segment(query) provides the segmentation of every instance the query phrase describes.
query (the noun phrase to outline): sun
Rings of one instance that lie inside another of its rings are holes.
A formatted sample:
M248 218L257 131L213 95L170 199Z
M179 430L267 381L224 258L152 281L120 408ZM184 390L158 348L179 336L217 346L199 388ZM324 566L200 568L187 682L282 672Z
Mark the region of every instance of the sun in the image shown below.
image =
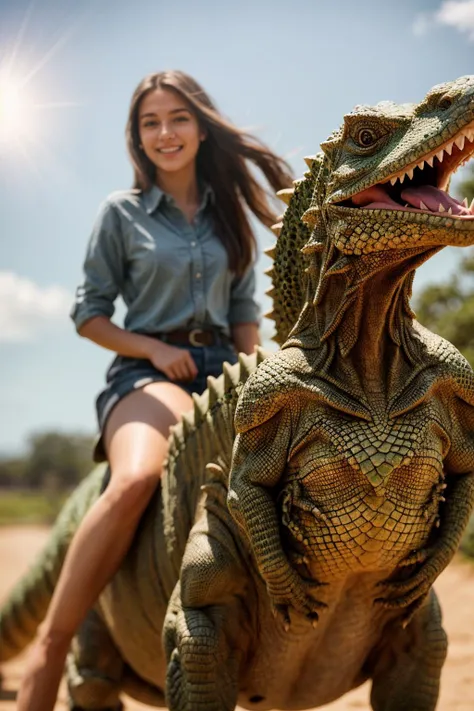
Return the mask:
M32 103L27 94L27 92L20 82L8 77L0 77L0 142L6 142L20 140L24 137L26 133L32 131L32 123L31 119L32 111Z

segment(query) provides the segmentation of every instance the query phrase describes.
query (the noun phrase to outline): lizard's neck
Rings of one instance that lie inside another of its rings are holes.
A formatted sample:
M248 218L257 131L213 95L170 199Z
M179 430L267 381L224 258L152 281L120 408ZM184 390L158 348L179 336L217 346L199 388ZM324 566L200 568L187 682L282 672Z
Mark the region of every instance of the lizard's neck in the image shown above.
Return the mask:
M313 352L315 371L360 401L371 403L378 409L390 400L414 370L423 365L423 353L420 349L413 325L413 315L409 306L414 269L431 256L434 250L424 253L415 249L401 253L391 252L389 259L380 254L370 255L352 261L349 269L338 271L338 261L334 271L328 270L314 307L308 302L300 321L286 345L298 345Z
M361 289L360 299L362 303L359 307L361 311L358 336L356 342L347 355L343 356L339 353L336 357L344 372L351 371L358 374L358 379L368 399L387 397L392 389L391 384L394 379L398 381L405 366L409 366L417 350L413 342L412 316L407 310L405 300L407 291L411 286L406 282L412 278L407 274L401 279L396 279L389 272L379 274L367 281Z

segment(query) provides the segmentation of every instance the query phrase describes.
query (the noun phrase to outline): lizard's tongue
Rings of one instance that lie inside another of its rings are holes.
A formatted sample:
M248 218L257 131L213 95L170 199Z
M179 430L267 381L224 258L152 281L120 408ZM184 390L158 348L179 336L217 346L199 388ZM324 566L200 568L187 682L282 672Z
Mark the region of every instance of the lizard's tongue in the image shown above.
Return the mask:
M447 211L451 208L452 214L461 215L472 216L473 214L470 209L452 197L444 191L432 186L426 185L422 186L409 187L401 191L401 198L403 202L417 209L428 210L435 213L439 212L440 204L442 207L441 212ZM377 209L392 209L403 210L404 206L394 201L389 195L385 187L381 185L375 185L356 195L352 199L353 204L362 207Z

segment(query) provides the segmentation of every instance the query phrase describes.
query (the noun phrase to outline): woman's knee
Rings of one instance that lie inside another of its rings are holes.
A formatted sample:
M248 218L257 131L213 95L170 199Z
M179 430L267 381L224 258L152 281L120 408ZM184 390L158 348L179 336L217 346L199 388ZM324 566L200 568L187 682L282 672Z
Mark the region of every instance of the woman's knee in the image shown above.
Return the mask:
M116 511L121 512L124 516L128 511L133 515L136 511L141 512L147 505L156 488L160 478L160 473L146 470L134 470L132 469L125 471L116 471L112 470L111 480L104 494Z

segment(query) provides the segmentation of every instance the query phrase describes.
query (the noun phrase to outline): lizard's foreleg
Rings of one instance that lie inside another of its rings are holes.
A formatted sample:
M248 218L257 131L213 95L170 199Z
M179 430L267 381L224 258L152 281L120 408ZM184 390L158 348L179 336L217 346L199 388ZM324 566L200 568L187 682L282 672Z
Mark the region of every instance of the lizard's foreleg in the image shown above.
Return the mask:
M232 529L236 527L225 508L221 506L219 492L213 498L212 485L206 487L206 503L190 534L183 559L180 579L170 600L164 626L164 646L168 662L166 686L166 696L170 711L234 711L237 704L239 670L246 647L245 627L249 624L249 613L242 601L251 601L251 593L246 586L247 578Z
M375 601L386 608L393 608L406 607L407 611L404 617L404 625L408 623L413 614L420 605L436 579L449 563L458 549L465 528L469 520L474 504L474 473L462 475L454 475L449 478L449 484L445 494L446 500L442 506L437 539L431 546L415 553L407 559L406 564L421 563L420 567L404 581L389 580L381 583L384 589L384 596Z

